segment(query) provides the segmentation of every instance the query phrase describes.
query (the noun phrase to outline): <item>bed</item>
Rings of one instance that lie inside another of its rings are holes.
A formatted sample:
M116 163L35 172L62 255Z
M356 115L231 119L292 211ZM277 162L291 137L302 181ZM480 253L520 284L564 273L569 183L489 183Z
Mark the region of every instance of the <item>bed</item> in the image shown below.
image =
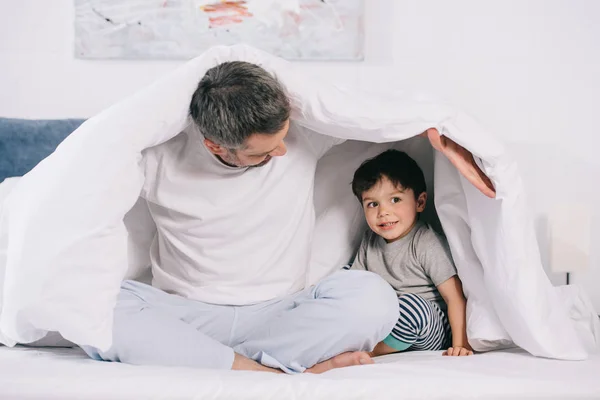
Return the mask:
M345 368L331 371L322 375L278 375L266 373L201 370L185 368L138 366L90 360L79 348L0 348L0 399L131 399L312 399L438 399L507 399L524 398L547 399L600 399L600 355L595 355L586 361L572 362L535 358L520 350L505 350L459 358L442 357L440 352L414 352L378 357L375 365Z

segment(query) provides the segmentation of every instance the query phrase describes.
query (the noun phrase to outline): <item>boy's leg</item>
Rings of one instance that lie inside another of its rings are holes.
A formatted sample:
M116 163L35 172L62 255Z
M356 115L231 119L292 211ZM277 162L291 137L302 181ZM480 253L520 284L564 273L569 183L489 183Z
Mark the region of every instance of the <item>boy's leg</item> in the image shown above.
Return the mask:
M414 350L441 350L446 348L449 338L450 330L446 315L440 309L436 304L425 299L415 294L407 294L399 297L398 300L400 311L398 320L390 335L383 340L376 348L373 355L376 356L406 350L410 348Z
M388 335L397 320L398 312L398 303L394 290L380 277L367 271L339 271L299 294L257 309L247 308L234 329L241 331L236 336L234 350L238 353L272 367L280 368L287 372L302 372L306 369L342 353L356 351L370 351L379 342Z
M231 369L234 362L234 351L224 344L229 338L234 315L233 307L214 306L190 300L163 292L150 286L136 282L127 281L123 283L114 312L113 341L110 350L104 351L87 346L81 346L91 358L101 360L122 362L132 364L176 366L221 369Z

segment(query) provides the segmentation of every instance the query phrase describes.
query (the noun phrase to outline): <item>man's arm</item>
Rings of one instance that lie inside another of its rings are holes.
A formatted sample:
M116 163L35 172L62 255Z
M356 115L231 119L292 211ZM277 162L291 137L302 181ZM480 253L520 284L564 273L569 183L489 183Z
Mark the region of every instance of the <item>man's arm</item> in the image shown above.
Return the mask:
M483 172L475 162L472 153L448 138L439 134L438 129L431 128L420 135L428 138L432 146L446 156L450 161L466 179L485 195L491 198L495 198L496 194L495 189L491 181Z
M447 305L448 311L448 316L452 333L452 347L447 350L443 355L454 356L464 356L473 354L472 349L468 343L466 331L466 300L462 288L462 284L459 278L455 275L436 287L443 298Z

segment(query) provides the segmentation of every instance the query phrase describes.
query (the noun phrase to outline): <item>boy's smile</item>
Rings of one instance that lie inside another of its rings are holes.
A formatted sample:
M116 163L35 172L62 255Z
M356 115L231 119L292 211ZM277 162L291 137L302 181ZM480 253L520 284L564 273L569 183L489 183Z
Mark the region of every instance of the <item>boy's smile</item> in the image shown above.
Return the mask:
M408 234L415 224L417 220L417 213L424 211L427 195L426 193L421 193L416 200L415 195L413 190L395 186L387 177L383 176L379 182L369 190L364 192L362 196L362 202L367 222L373 232L384 238L389 243L397 240Z

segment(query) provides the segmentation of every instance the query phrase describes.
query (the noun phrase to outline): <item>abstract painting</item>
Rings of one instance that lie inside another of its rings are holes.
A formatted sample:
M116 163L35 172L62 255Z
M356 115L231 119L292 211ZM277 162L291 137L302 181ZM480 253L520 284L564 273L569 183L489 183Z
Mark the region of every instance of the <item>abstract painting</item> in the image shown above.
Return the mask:
M364 35L363 18L364 0L254 0L236 1L214 0L75 0L75 55L80 58L147 59L186 59L193 58L212 46L245 43L286 59L297 60L362 60Z

